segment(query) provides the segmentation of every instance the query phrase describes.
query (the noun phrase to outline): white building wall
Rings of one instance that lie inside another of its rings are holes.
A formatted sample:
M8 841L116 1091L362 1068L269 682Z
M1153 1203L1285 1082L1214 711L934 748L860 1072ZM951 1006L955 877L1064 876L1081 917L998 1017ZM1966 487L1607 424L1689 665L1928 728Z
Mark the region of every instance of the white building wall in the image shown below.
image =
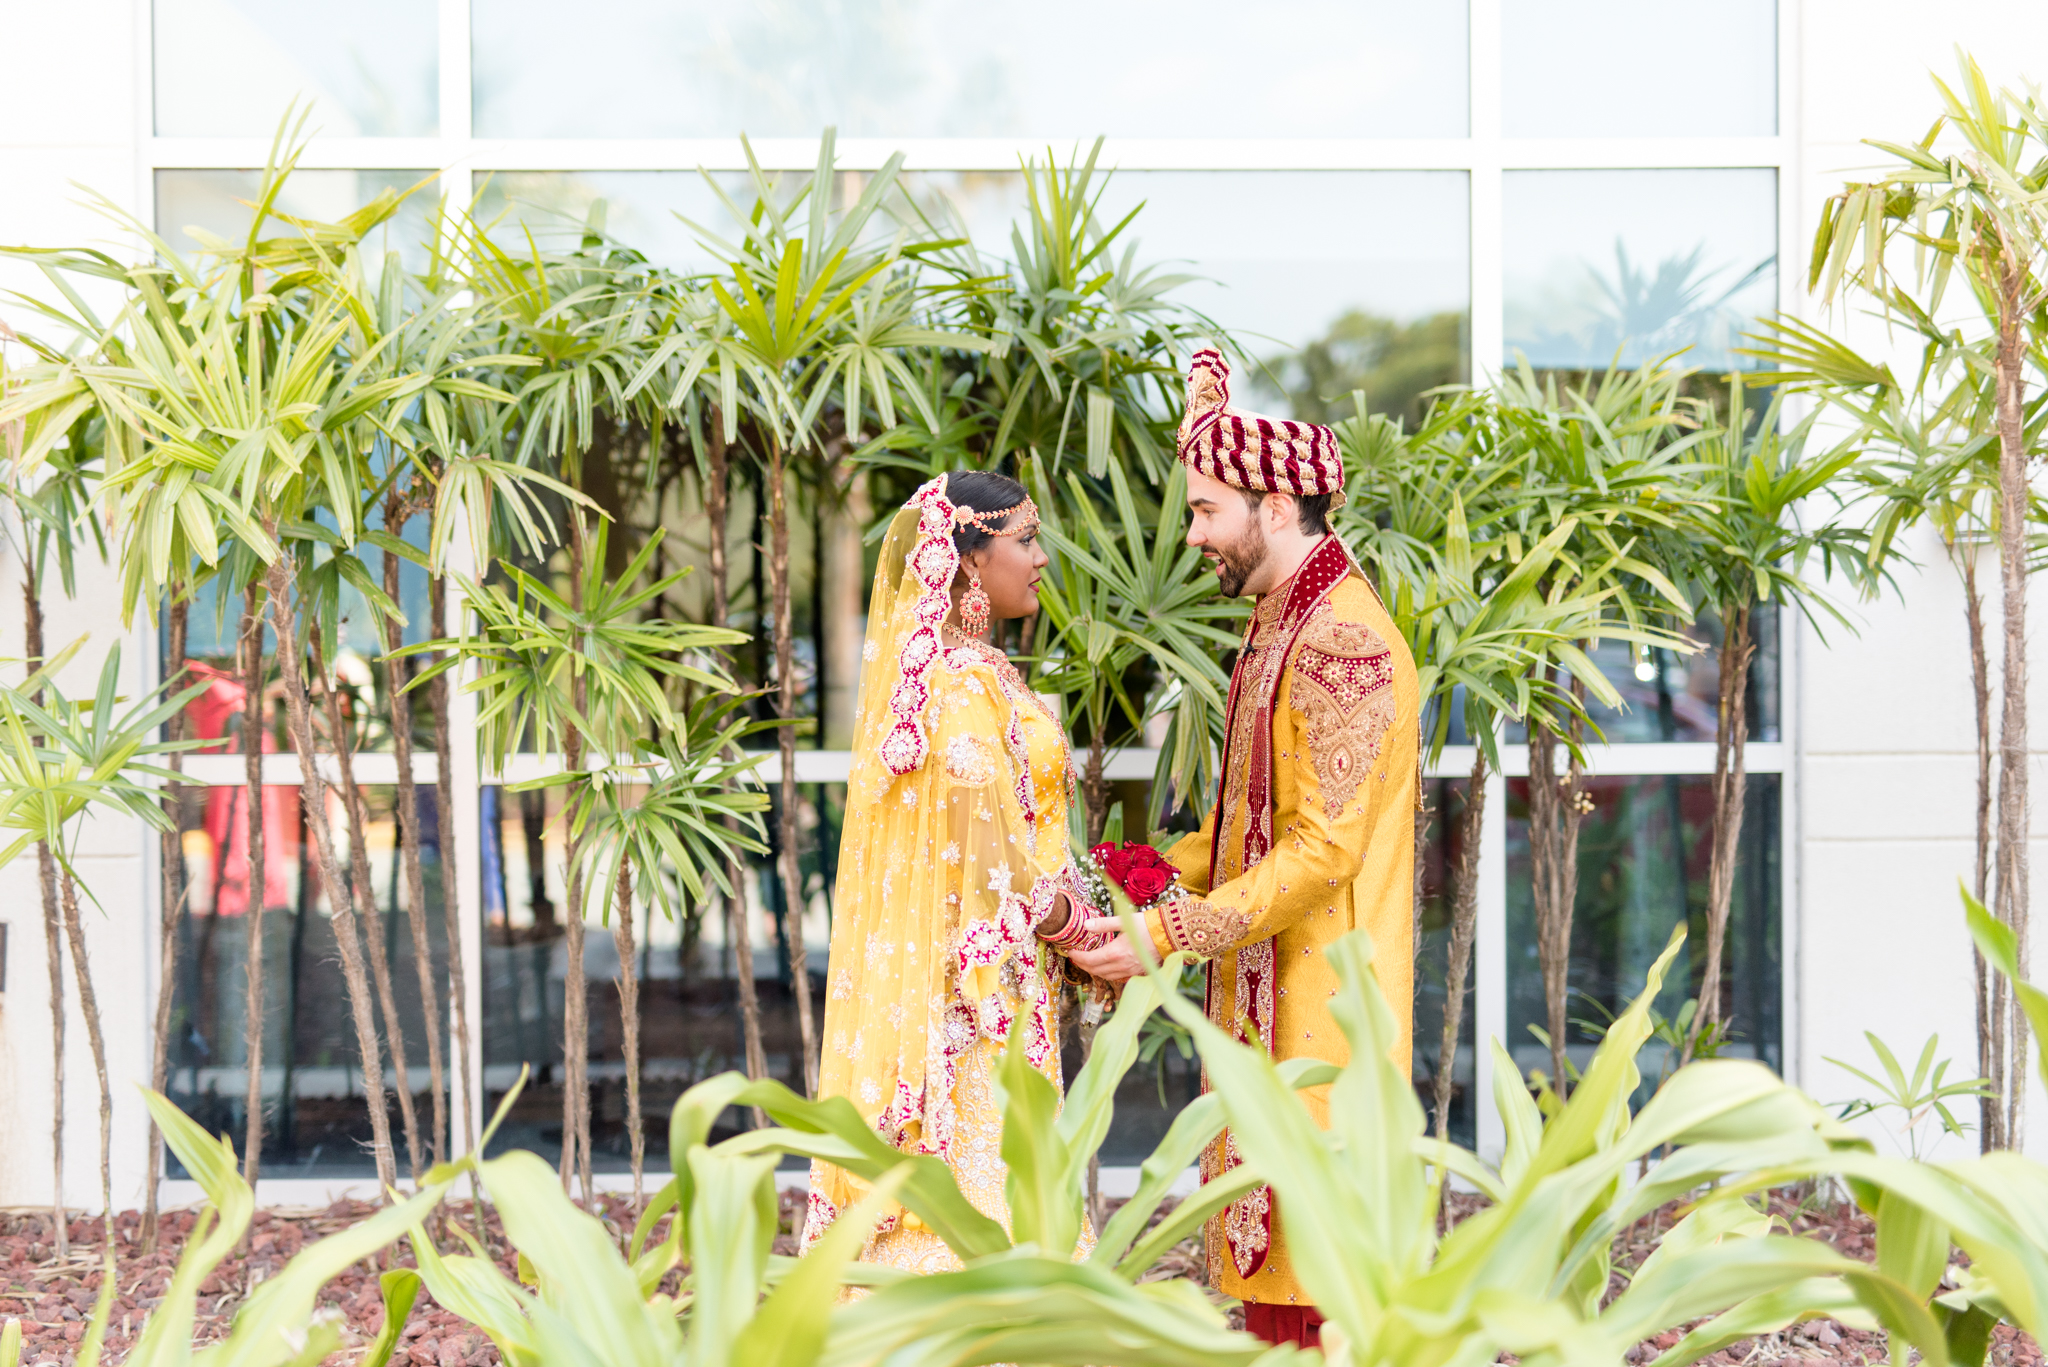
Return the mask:
M0 82L0 245L99 245L125 258L117 224L83 202L87 186L134 215L149 212L140 140L147 112L138 107L147 55L142 5L133 0L0 0L0 50L9 53L7 80ZM81 909L104 1026L113 1094L113 1172L115 1202L130 1208L142 1199L146 1118L135 1084L150 1079L152 903L144 891L155 862L145 847L154 839L129 823L95 821L81 833L77 868L99 901ZM43 916L33 854L0 869L0 921L8 926L8 959L0 1017L0 1206L48 1201L51 1194L51 1032ZM98 1088L67 951L63 987L67 1009L65 1199L71 1206L99 1206L97 1167ZM54 650L87 633L91 644L62 678L66 690L90 691L106 646L123 638L116 576L110 569L81 563L78 599L67 602L53 584L45 592L47 646ZM19 530L10 525L0 546L0 659L24 656ZM38 273L23 264L0 262L0 289L50 294ZM45 332L17 301L0 294L0 321ZM123 661L127 687L141 683L139 653L131 643Z

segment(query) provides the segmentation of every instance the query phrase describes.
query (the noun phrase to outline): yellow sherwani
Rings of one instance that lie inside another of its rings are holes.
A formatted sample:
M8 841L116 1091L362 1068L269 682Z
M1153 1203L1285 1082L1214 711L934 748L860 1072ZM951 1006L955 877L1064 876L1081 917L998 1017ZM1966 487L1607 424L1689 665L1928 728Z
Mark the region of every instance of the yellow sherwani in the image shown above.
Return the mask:
M1259 601L1234 673L1219 803L1201 830L1166 852L1191 896L1147 909L1148 927L1160 955L1186 948L1209 959L1209 1015L1224 1029L1248 1018L1277 1059L1312 1057L1343 1064L1349 1050L1327 1007L1338 985L1323 950L1340 936L1364 926L1376 946L1375 966L1400 1030L1393 1059L1407 1071L1412 997L1413 822L1416 803L1419 691L1413 660L1384 607L1334 537L1328 537L1288 583ZM1269 1190L1261 1188L1212 1221L1206 1234L1211 1286L1247 1302L1304 1304ZM1203 1158L1205 1181L1238 1162L1228 1133ZM1327 1089L1312 1089L1303 1098L1318 1122L1327 1124Z

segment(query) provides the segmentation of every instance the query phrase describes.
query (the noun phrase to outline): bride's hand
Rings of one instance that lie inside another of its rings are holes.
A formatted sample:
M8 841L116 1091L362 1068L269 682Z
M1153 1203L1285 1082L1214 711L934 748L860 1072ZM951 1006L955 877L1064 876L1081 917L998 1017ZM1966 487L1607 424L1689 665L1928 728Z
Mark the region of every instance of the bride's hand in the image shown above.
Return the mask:
M1086 972L1107 982L1120 984L1146 971L1127 936L1120 932L1120 923L1114 915L1090 918L1087 927L1091 934L1113 933L1112 938L1095 950L1073 949L1068 954L1070 961Z

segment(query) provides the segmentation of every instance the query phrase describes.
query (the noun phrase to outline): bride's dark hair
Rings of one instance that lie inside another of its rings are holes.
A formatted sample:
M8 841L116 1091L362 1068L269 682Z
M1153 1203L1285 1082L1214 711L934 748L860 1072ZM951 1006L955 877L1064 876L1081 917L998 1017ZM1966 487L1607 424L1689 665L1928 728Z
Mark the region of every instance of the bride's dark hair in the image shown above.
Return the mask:
M1008 476L990 471L956 471L948 474L945 491L947 500L957 507L965 506L979 513L992 513L1015 507L1028 499L1027 491L1020 482ZM992 540L991 534L973 523L956 524L953 537L957 552L964 556Z

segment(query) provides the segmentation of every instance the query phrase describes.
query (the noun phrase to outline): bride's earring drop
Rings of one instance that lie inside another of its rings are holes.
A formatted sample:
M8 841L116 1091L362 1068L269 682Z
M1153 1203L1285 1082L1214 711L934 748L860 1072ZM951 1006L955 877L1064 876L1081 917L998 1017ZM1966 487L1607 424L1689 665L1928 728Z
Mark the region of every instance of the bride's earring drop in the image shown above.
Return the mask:
M969 586L960 599L959 610L962 629L970 636L981 636L988 630L990 623L991 601L982 586L978 574L970 569L969 573Z

